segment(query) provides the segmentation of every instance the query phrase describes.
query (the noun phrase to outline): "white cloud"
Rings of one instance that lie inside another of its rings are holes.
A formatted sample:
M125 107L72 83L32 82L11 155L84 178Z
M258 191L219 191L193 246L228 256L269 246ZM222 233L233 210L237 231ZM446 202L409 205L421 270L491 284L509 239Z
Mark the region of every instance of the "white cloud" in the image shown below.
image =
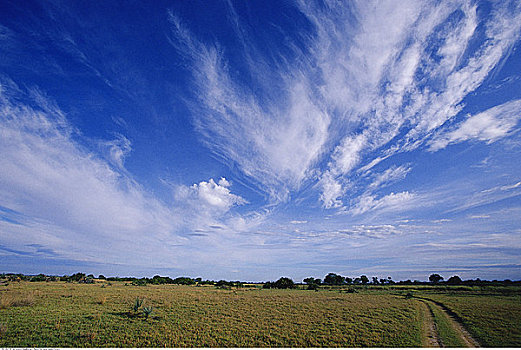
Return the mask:
M442 149L451 144L473 139L483 141L490 143L508 135L514 128L521 117L521 100L515 100L494 107L473 116L469 116L465 121L457 125L455 129L433 139L430 143L430 150L435 151Z
M131 142L124 136L120 134L117 134L115 139L110 141L101 141L100 144L103 152L107 154L107 159L115 166L121 170L125 170L124 164L125 158L129 155L132 150Z
M476 49L468 44L474 39L479 22L477 7L469 2L445 2L436 4L411 2L372 6L364 2L354 2L352 11L347 11L344 5L328 2L325 7L314 6L312 2L301 2L300 6L317 30L316 41L312 44L317 52L317 63L323 78L321 90L330 110L340 111L335 117L345 121L332 120L333 125L340 125L349 134L356 130L357 138L349 136L340 142L333 153L329 167L336 177L341 174L347 176L360 163L361 157L380 149L380 153L364 170L397 152L415 149L429 137L430 133L462 110L462 100L480 85L488 74L509 51L518 38L521 20L519 11L514 11L507 5L497 5L492 19L487 22L487 39ZM397 138L400 128L408 124L410 129L405 138ZM439 46L434 57L431 51L434 44ZM353 12L357 21L348 19ZM393 23L392 29L387 23Z
M393 182L404 179L411 170L411 168L402 165L397 167L393 166L389 168L382 173L376 175L374 180L369 186L370 189L377 189L387 185Z
M501 190L505 191L517 188L521 186L521 181L519 182L518 182L512 185L506 185L501 187Z
M434 223L441 223L450 222L453 220L449 219L437 219L439 220L435 220L431 221Z
M332 156L332 162L330 165L333 171L336 175L341 174L346 174L350 172L358 163L360 159L360 152L366 147L367 137L363 134L353 136L349 136L343 139L341 144L337 146Z
M235 30L243 46L248 75L257 89L240 83L230 71L224 52L218 44L204 44L196 39L175 15L170 17L176 39L171 42L193 62L194 91L200 99L191 106L195 123L208 146L227 161L232 161L276 201L288 200L292 192L318 172L321 190L320 200L325 208L340 208L346 191L343 185L356 177L352 174L368 156L375 157L363 169L367 170L380 161L400 152L416 149L462 110L465 97L479 87L487 76L509 53L512 46L518 39L521 26L521 11L516 3L494 3L491 18L483 18L472 1L428 3L420 2L397 2L375 5L363 1L353 2L351 6L330 1L320 4L301 0L296 4L312 25L313 31L293 38L296 42L285 52L274 48L279 59L275 63L255 48L254 42L234 11L230 11ZM488 140L499 137L513 127L509 124L477 119L458 134L450 134L446 142L460 142L471 135ZM478 33L481 22L485 28L485 33Z
M470 218L473 219L486 219L490 218L490 215L471 215Z
M382 197L378 199L373 195L365 194L357 199L356 204L349 211L354 215L358 215L363 214L367 212L378 210L383 211L388 211L403 210L411 206L415 198L415 195L406 191L404 192L396 193L392 193L388 195Z
M262 82L269 76L277 72L274 84L280 84L284 87L277 96L265 100L246 87L233 80L226 62L218 48L203 44L193 37L177 17L171 13L170 17L176 39L171 42L186 53L195 67L193 71L194 83L199 101L191 105L193 111L195 125L209 147L222 157L237 163L244 173L263 185L263 190L268 192L275 201L286 198L288 190L297 188L302 180L306 178L308 170L320 154L326 140L330 117L313 96L313 88L307 77L287 71L283 66L273 67L264 62L262 57L257 57L257 69L251 72L253 79L257 79L258 89L270 94L273 86L265 87Z
M356 225L349 229L342 229L337 232L344 234L351 236L359 237L378 238L385 238L389 236L403 233L404 231L403 229L397 226L388 224L382 225Z
M343 195L344 192L342 186L339 182L334 179L330 172L325 172L322 176L319 183L321 187L321 192L320 199L322 202L324 207L328 209L331 208L338 208L342 206L342 202L339 198Z
M23 250L26 244L37 244L54 249L64 256L79 259L94 259L101 262L123 262L135 250L162 249L160 241L168 238L169 243L178 242L178 238L172 235L180 223L180 219L174 211L155 199L129 177L73 140L74 131L58 107L37 91L32 91L33 108L19 104L14 104L8 94L16 93L13 83L2 83L0 99L1 118L0 123L0 196L0 205L21 214L22 226L2 222L2 243L12 247L18 247ZM116 154L115 160L122 159ZM89 252L83 252L87 246Z
M290 223L296 225L301 224L305 224L309 221L303 220L294 220L290 221Z
M521 193L521 182L517 182L509 185L502 185L496 186L489 188L484 189L480 191L476 191L470 195L466 196L466 198L459 198L452 211L456 212L466 210L470 208L477 207L499 202L509 198L518 197Z
M221 178L217 184L212 178L208 182L203 181L198 184L194 184L189 187L182 186L177 189L176 195L176 199L184 204L189 203L196 210L205 211L209 211L216 214L223 214L230 210L233 206L247 203L243 198L230 192L230 183L225 178Z

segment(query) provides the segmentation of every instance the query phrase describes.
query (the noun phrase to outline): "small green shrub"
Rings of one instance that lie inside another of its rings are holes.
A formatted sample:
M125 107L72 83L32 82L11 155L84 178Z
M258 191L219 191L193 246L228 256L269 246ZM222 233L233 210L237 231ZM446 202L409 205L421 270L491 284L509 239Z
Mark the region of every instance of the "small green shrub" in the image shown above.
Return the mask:
M132 281L132 283L131 284L135 286L146 286L147 284L146 280L144 279L139 279Z
M134 302L133 309L134 312L138 312L139 308L141 307L143 303L143 299L137 298L136 298Z
M147 319L153 311L153 307L143 307L143 314L145 317Z

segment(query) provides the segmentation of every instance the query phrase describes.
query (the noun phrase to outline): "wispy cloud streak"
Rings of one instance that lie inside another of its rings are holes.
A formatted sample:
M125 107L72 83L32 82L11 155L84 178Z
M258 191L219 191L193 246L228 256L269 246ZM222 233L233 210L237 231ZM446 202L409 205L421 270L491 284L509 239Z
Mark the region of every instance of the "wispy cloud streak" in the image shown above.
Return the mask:
M194 66L193 73L198 105L192 105L195 124L209 147L223 158L235 162L244 173L259 183L272 199L287 200L291 191L297 190L302 182L319 174L320 201L325 208L339 208L343 205L347 188L353 180L350 174L376 155L376 159L383 159L397 153L417 149L463 109L465 96L475 91L518 39L521 25L521 10L515 2L496 3L489 19L481 18L476 5L469 1L432 3L408 2L374 4L360 1L349 4L331 2L302 2L296 4L314 30L294 38L306 51L303 59L295 59L295 50L291 51L292 62L281 60L281 64L269 65L269 59L253 47L247 31L240 29L240 21L230 4L234 28L244 46L244 58L248 67L247 73L257 84L257 92L236 78L227 65L226 48L215 44L203 44L186 27L178 17L170 13L173 34L172 44L186 52ZM266 92L269 81L280 92L276 98ZM461 142L466 138L448 134L446 143ZM484 138L484 132L479 134L465 133L467 138ZM285 51L273 46L279 57L284 57Z

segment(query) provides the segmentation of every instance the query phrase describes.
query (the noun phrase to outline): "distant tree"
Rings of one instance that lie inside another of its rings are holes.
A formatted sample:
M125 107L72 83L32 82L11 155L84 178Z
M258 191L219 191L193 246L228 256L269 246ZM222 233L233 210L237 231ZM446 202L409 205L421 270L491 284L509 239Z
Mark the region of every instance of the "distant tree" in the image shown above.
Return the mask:
M293 280L289 278L285 277L281 277L273 284L274 288L281 289L290 289L295 288L295 284Z
M37 282L46 281L46 275L42 274L38 274L40 275L32 276L30 279L31 282Z
M174 284L186 285L190 285L195 284L195 282L192 278L188 277L177 277L171 282Z
M359 284L361 283L361 279L360 277L356 277L353 281L354 284Z
M281 289L289 289L296 288L296 286L294 282L290 278L284 277L280 277L277 281L273 282L269 281L263 284L263 288L272 289L270 288Z
M204 285L215 285L216 282L212 280L201 280L203 281L199 282L199 284Z
M308 285L307 289L310 290L318 290L320 283L321 285L321 281L320 279L316 279L312 277L308 277L310 278L306 278L302 281Z
M375 285L379 284L378 278L376 277L372 277L372 284L376 284Z
M106 280L106 277L103 275L99 275L98 279L101 279Z
M430 282L435 284L438 283L444 279L441 275L437 274L432 274L429 276L429 280Z
M363 284L367 284L369 281L368 277L365 275L361 275L363 276L360 276L361 283Z
M275 282L267 281L269 282L265 282L262 287L262 288L267 289L269 289L274 288L273 283Z
M215 285L217 288L226 289L231 289L235 284L234 282L223 280L221 280L217 282L216 281Z
M387 284L388 282L388 280L384 278L380 278L380 281L379 279L380 284Z
M74 274L70 276L70 280L78 282L84 280L86 277L87 276L83 273L77 272L79 273Z
M354 283L353 282L353 279L349 277L345 277L345 283L350 284Z
M156 275L151 279L147 279L147 282L153 284L157 285L164 284L174 284L174 280L173 280L169 277L164 277L157 275Z
M315 278L313 277L310 277L303 279L303 283L307 284L311 284L315 283Z
M148 281L144 278L140 278L142 279L134 279L131 283L133 284L131 285L140 286L146 286L147 282Z
M345 278L342 276L334 273L330 273L324 277L324 284L331 285L341 285L345 283Z
M452 276L447 280L447 284L454 285L459 285L463 282L459 276L455 275L456 276Z

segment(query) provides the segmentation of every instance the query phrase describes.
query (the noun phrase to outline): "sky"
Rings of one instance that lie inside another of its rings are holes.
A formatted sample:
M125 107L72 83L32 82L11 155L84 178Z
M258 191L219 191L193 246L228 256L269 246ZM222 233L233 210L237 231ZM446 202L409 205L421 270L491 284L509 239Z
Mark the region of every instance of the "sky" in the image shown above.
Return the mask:
M2 1L0 8L0 272L71 274L79 271L110 276L184 276L260 282L286 276L298 281L311 276L321 278L330 272L353 277L361 275L426 280L431 273L468 278L521 280L521 1L152 1Z

